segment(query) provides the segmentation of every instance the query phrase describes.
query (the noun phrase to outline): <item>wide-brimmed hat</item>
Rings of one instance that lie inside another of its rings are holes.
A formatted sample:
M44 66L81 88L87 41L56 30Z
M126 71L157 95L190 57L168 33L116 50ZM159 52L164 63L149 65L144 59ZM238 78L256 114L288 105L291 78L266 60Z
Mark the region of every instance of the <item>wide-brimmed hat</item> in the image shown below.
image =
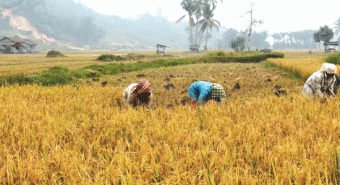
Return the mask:
M329 74L337 74L337 69L335 65L330 63L324 63L321 68L320 71L321 72L325 72Z
M224 89L222 85L215 83L213 83L212 88L211 97L214 98L221 98L226 97L226 94Z

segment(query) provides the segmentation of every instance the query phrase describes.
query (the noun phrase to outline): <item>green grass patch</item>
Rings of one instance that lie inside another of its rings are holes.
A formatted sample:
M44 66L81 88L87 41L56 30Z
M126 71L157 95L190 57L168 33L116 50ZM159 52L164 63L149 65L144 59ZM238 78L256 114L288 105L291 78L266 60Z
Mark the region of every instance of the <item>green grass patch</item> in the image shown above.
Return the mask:
M263 67L271 69L275 69L277 71L281 72L282 74L286 74L286 76L295 80L300 81L304 81L300 75L298 74L292 73L292 72L285 69L281 68L266 60L262 62L261 63Z
M335 52L337 53L332 53L328 55L325 59L326 62L329 63L336 64L340 64L340 52Z
M88 78L99 77L102 75L113 75L124 72L128 72L154 68L167 67L200 63L219 63L231 62L254 63L266 60L268 58L281 58L285 56L281 53L268 53L264 54L257 52L245 52L237 53L229 52L231 53L226 53L222 51L212 52L204 56L200 57L182 58L178 58L156 59L150 62L141 62L128 64L120 63L110 63L98 65L92 65L86 66L82 68L71 71L67 67L61 66L56 66L49 69L49 70L40 72L30 77L22 74L15 75L9 76L3 76L0 80L0 85L12 85L17 83L21 85L35 83L44 86L62 85L69 84L74 82L78 79L84 79Z
M100 61L108 62L113 61L123 61L127 59L123 57L118 55L116 56L117 55L107 54L103 54L101 55L95 60Z

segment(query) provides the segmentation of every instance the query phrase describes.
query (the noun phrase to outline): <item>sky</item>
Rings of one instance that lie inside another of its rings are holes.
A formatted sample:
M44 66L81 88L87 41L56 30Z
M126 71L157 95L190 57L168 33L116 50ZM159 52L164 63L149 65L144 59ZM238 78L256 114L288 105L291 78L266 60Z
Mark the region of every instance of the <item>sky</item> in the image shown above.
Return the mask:
M243 14L249 10L249 2L254 2L255 6L254 19L263 20L265 23L255 28L255 31L268 31L270 35L275 32L287 32L298 31L308 29L318 30L322 26L327 25L332 28L334 27L334 23L340 16L340 0L325 0L321 1L299 0L255 0L251 1L247 0L223 0L224 3L218 2L214 18L227 28L234 28L238 30L245 30L249 23L250 18L249 14ZM147 12L154 16L159 15L168 18L169 21L175 21L187 13L180 7L181 0L97 0L74 0L77 2L82 3L100 13L108 15L116 15L123 18L135 18L139 15Z

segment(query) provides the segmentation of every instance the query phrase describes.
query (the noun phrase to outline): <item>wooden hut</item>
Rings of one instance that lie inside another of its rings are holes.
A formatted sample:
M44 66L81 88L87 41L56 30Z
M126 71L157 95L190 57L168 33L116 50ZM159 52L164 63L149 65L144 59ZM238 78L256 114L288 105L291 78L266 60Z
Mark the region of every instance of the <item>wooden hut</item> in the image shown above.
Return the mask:
M324 43L325 49L325 53L333 51L337 51L338 50L337 46L338 48L338 42L336 41L332 42L326 42ZM330 47L330 46L334 46L335 47Z
M157 50L157 54L165 54L165 48L169 47L164 45L158 44L156 46Z

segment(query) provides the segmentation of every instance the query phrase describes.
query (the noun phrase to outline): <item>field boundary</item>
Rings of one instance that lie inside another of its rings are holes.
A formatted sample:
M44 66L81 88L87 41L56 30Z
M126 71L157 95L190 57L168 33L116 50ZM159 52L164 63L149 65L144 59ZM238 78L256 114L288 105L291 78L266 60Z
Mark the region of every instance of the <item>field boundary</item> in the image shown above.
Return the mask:
M283 58L284 54L275 52L271 53L245 52L243 56L234 56L234 54L233 54L220 51L216 52L210 53L201 57L184 58L180 58L158 59L153 60L150 62L141 62L129 64L119 63L113 63L98 65L91 65L87 66L71 71L67 67L61 66L55 66L46 71L42 71L32 75L17 74L5 76L0 77L0 86L17 84L21 85L30 84L34 83L39 85L46 86L63 85L73 83L80 79L99 77L103 75L114 75L123 72L129 72L136 71L144 69L150 69L154 68L175 66L202 63L227 63L231 62L242 63L256 63L260 62L269 58Z

